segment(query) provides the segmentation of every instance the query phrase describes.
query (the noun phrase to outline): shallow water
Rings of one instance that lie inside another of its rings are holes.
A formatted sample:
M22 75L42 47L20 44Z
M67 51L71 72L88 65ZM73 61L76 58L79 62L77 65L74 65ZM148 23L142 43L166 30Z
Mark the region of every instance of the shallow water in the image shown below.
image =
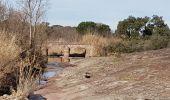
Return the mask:
M60 74L63 70L63 67L59 66L59 63L55 62L53 63L48 63L47 65L47 69L42 75L42 77L40 81L39 82L40 85L45 85L48 81L49 79L55 76Z
M49 71L45 72L42 76L43 77L47 79L48 79L56 75L58 73L54 71Z

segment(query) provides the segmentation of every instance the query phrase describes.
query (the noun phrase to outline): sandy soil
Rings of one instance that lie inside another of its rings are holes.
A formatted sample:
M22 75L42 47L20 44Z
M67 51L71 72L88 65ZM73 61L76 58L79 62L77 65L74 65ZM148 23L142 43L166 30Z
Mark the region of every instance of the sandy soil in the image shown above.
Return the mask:
M47 85L41 89L35 92L36 94L40 94L48 100L170 100L170 49L162 49L162 50L143 52L140 53L124 54L119 57L112 56L110 57L103 57L89 58L78 60L70 62L76 66L66 67L62 74L51 79ZM85 74L86 72L90 73L91 78L85 78Z

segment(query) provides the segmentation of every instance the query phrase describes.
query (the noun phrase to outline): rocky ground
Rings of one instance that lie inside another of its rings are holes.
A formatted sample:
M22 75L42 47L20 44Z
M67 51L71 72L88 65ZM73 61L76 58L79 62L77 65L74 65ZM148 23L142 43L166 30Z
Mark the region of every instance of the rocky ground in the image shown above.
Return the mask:
M121 55L118 57L113 56L105 57L87 58L73 61L70 63L76 66L66 67L63 73L58 76L54 77L50 79L48 84L34 93L41 95L49 100L170 100L170 49L163 49L161 50L151 51L138 53L126 54ZM85 78L86 73L89 73L91 77L89 78Z

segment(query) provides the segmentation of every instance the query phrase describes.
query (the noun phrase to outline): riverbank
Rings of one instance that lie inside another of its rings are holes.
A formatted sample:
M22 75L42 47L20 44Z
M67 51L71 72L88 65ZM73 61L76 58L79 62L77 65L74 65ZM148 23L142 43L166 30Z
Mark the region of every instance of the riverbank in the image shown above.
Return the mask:
M134 100L139 99L144 100L146 99L169 100L170 94L170 55L170 49L164 49L160 50L136 53L119 55L121 56L117 57L113 56L109 57L104 57L88 58L72 61L71 64L77 66L66 67L62 73L58 76L51 78L46 86L35 92L35 94L40 94L48 100L105 100L112 100L116 99L121 100ZM90 73L91 78L85 78L85 73Z

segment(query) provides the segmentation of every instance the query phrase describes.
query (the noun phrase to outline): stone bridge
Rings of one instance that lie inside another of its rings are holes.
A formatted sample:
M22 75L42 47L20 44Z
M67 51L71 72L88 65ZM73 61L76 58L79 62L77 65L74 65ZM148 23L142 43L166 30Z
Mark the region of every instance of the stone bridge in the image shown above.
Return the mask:
M74 44L64 44L52 43L48 43L47 47L46 45L46 51L45 49L46 55L58 56L71 57L69 56L74 57L92 57L96 56L95 49L95 47L91 45Z

